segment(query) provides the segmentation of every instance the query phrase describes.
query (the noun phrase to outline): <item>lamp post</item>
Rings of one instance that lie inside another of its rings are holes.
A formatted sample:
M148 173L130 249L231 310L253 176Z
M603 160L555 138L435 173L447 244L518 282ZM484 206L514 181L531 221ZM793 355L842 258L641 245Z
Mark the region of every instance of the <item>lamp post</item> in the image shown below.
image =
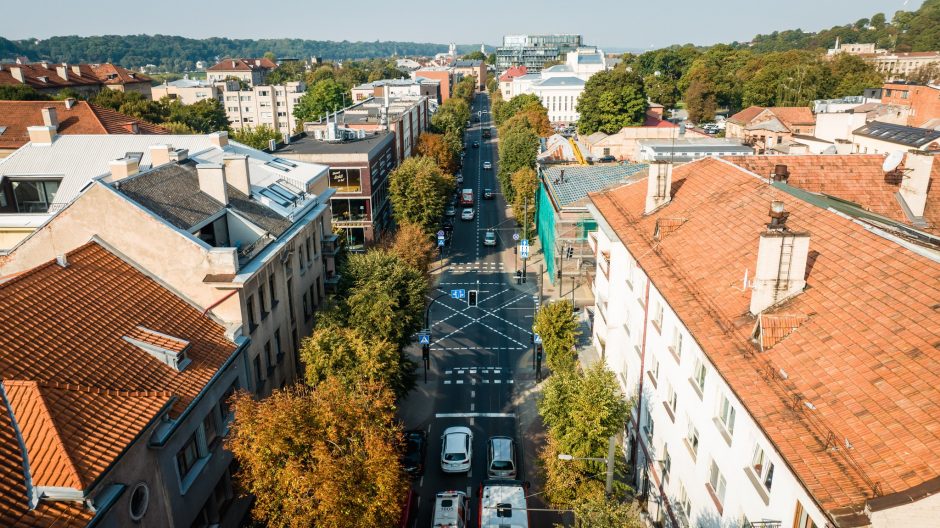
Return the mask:
M608 496L612 494L616 444L616 439L614 435L609 438L608 455L606 458L587 457L574 457L569 454L559 454L558 459L567 461L578 460L582 460L598 462L605 462L607 467L605 487L605 491Z

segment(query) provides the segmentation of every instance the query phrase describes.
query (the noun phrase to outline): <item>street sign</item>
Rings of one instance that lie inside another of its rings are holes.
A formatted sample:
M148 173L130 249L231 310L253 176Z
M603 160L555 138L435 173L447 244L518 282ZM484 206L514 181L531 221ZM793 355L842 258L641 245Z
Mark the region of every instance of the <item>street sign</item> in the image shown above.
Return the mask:
M536 333L534 336L534 343L538 345L538 344L542 344L542 339L540 335Z
M425 333L421 333L420 335L419 333L419 344L425 345L429 345L430 343L430 334Z
M441 237L437 239L438 243L438 247L442 247L445 246L445 239L442 237Z
M512 237L514 241L518 241L520 240L520 236L518 233L514 233L512 236Z
M522 239L520 243L523 246L529 246L529 240L527 239Z
M464 298L466 294L466 290L462 289L452 289L450 292L450 296L454 299L462 299Z
M521 244L520 247L519 256L523 259L527 259L529 256L529 246L525 244Z
M437 237L439 238L443 238L445 236L445 232L443 230L439 230L437 233Z

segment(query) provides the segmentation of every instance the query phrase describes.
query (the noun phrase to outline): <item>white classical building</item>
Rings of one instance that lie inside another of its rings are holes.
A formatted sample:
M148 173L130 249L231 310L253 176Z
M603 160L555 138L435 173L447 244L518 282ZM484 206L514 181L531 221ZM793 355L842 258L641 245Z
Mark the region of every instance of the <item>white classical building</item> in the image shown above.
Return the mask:
M936 526L940 504L940 456L934 447L940 440L940 395L935 343L940 327L935 305L940 295L940 260L936 246L914 244L891 233L891 222L875 227L856 217L800 199L808 194L720 159L707 158L672 169L667 163L652 163L648 179L591 196L590 209L599 227L589 238L596 256L594 345L635 405L625 431L625 449L637 470L636 486L653 520L666 527L742 527L786 528ZM932 158L912 155L908 168L929 174Z

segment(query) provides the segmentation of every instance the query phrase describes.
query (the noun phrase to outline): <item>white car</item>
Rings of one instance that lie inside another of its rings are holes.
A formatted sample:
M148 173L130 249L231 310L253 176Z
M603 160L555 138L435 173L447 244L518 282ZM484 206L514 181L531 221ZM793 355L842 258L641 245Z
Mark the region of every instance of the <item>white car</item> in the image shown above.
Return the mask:
M483 244L485 246L496 246L496 242L497 240L495 231L491 230L487 230L484 235Z
M442 436L443 444L442 442L441 463L442 471L446 473L456 473L469 472L471 468L473 435L469 428L460 426L456 426L447 428Z
M461 220L464 220L469 221L474 219L474 209L472 208L464 208L461 213Z
M464 178L461 173L458 173L456 176L456 183L460 184L464 182Z
M484 162L483 163L483 168L484 170L488 170L492 169L492 165L491 162L487 161L486 161Z

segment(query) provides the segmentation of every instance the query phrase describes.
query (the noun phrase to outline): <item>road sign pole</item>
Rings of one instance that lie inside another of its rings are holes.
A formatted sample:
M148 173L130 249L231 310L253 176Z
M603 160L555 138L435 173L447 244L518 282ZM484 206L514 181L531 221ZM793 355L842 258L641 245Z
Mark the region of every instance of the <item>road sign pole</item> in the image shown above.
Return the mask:
M527 194L524 198L524 210L523 214L524 234L524 240L528 241L528 209ZM523 257L522 284L526 283L526 269L528 257L528 249Z

